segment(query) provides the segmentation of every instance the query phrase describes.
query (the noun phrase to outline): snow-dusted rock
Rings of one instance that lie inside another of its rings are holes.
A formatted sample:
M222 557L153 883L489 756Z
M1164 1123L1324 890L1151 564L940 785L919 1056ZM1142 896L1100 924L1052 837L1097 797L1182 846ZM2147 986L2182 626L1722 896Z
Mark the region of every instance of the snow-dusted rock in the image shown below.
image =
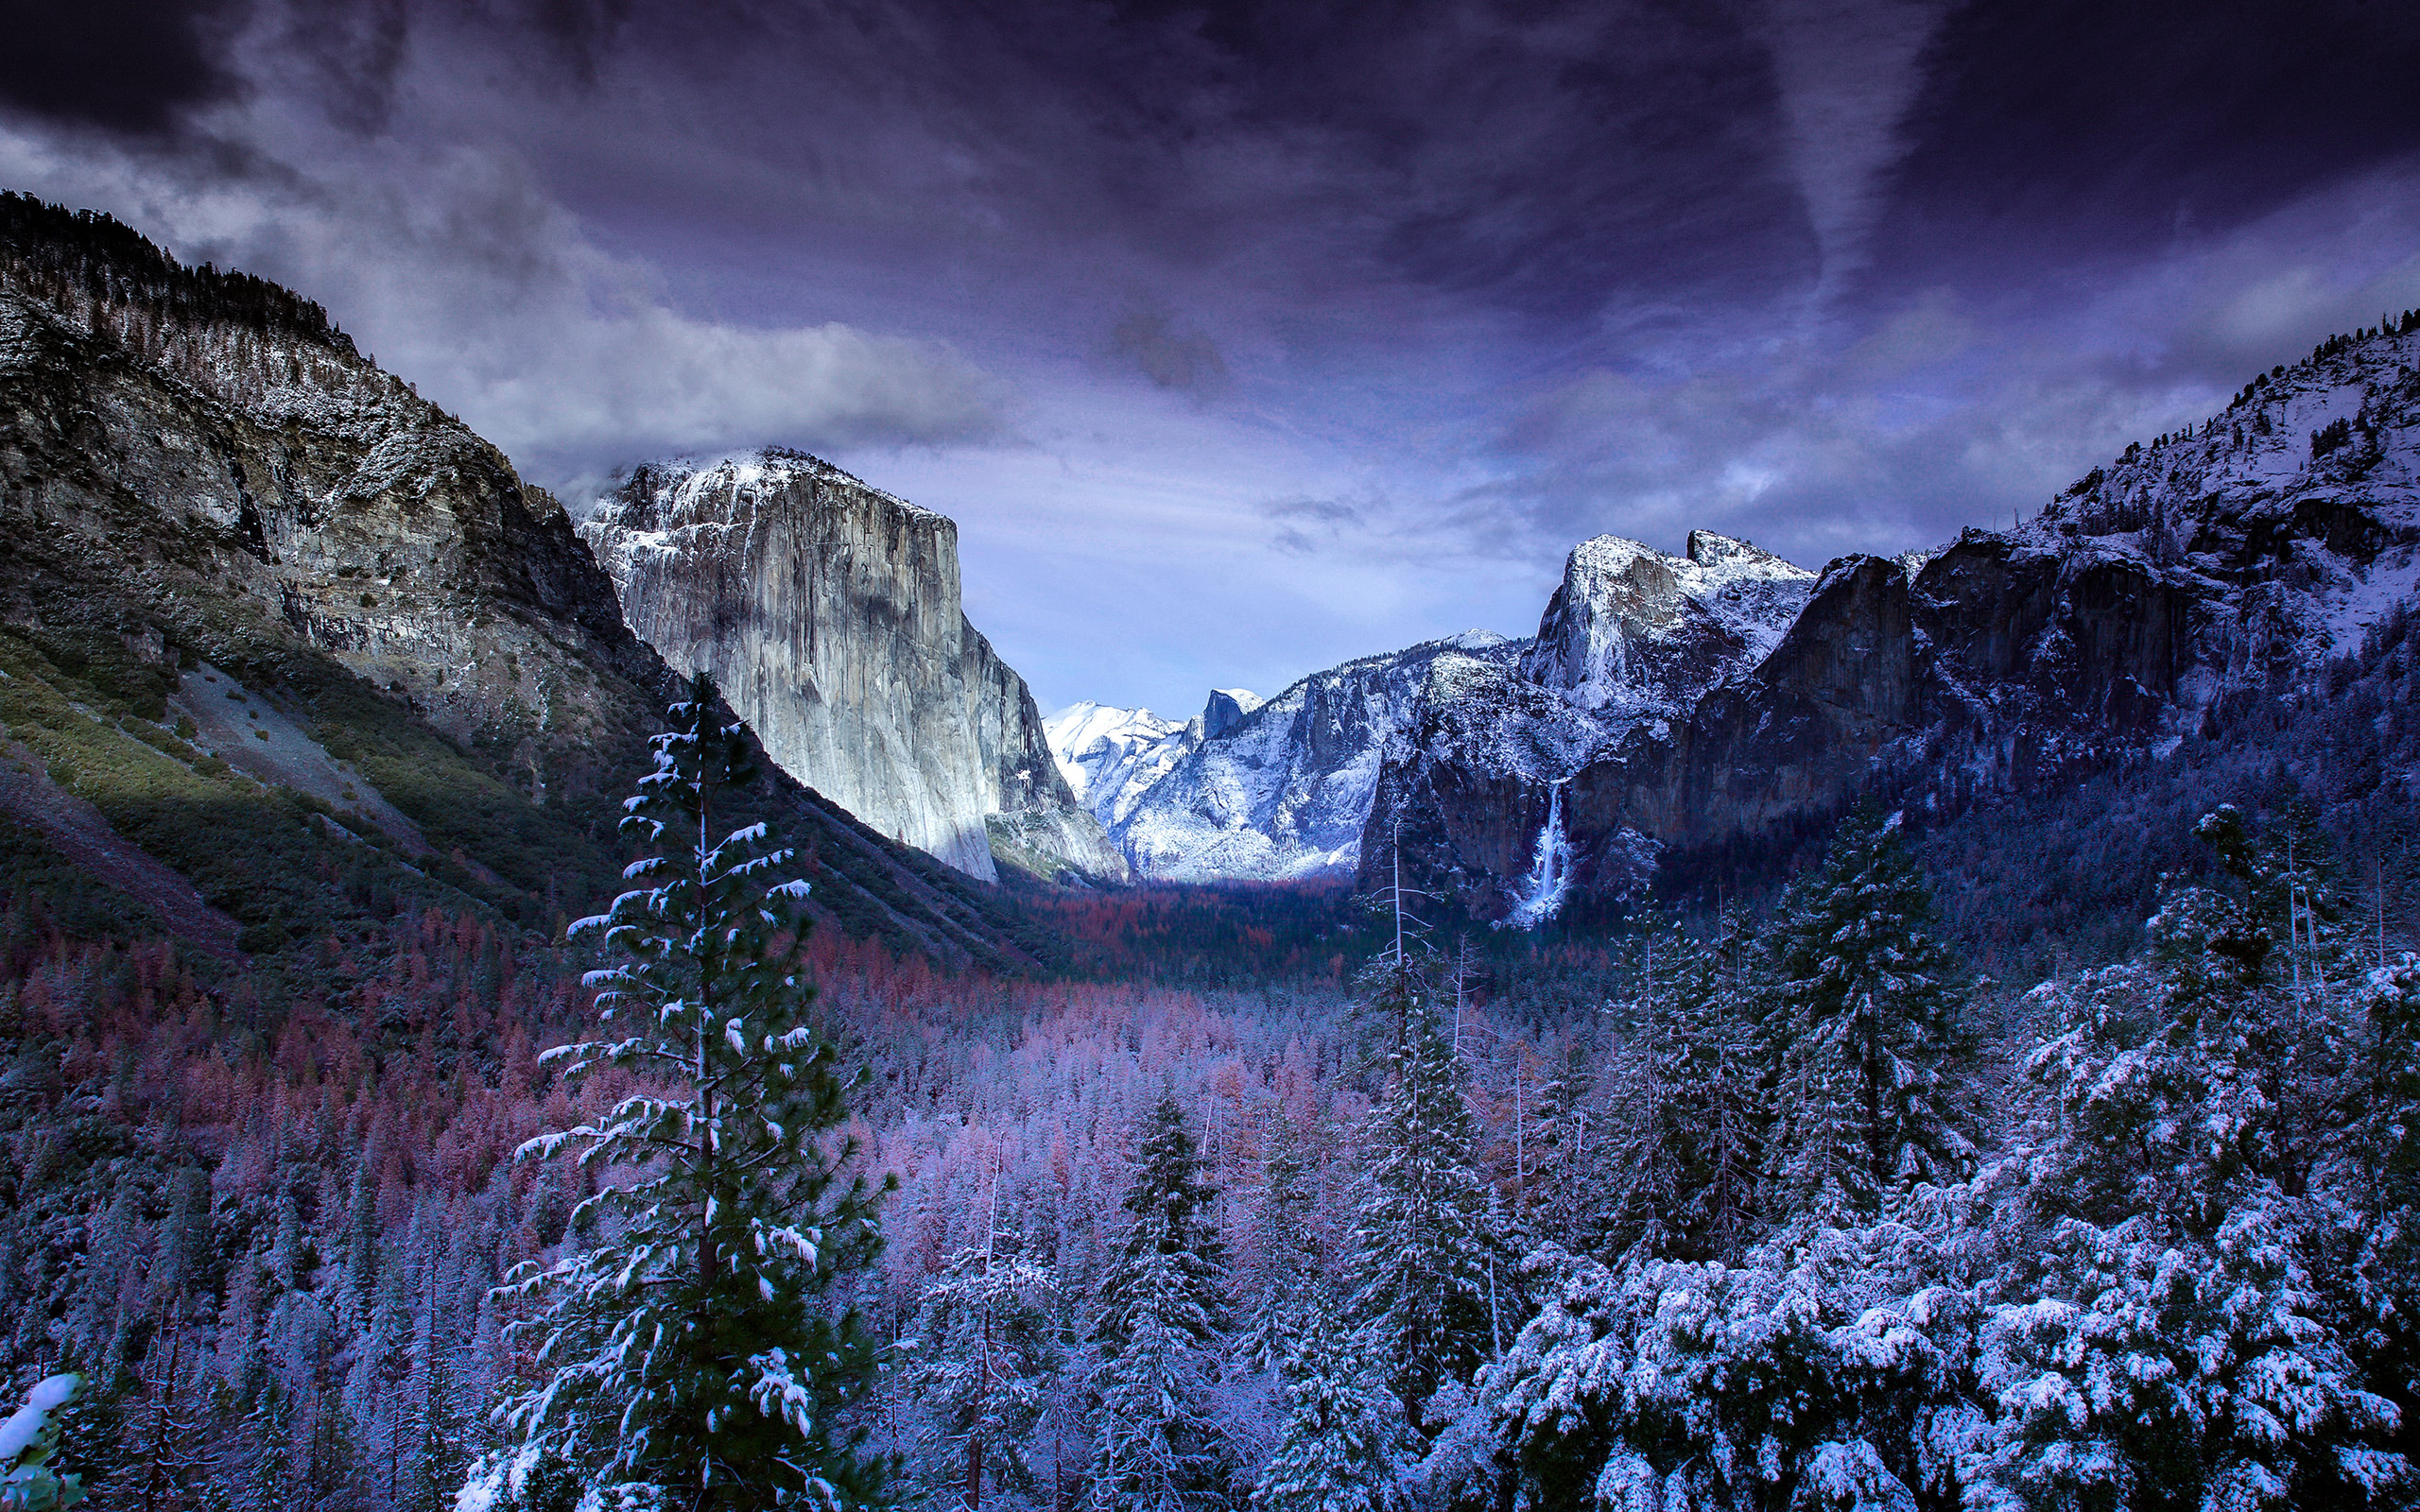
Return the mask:
M1716 537L1694 535L1685 560L1609 538L1582 543L1519 672L1427 700L1416 736L1390 757L1362 850L1365 870L1389 864L1399 833L1408 876L1453 888L1482 916L1504 917L1536 893L1540 847L1568 843L1574 886L1630 887L1659 848L1718 848L1824 820L1864 792L1946 813L1993 792L2029 790L2174 747L2228 688L2269 688L2302 678L2420 590L2420 329L2330 341L2304 362L2263 375L2221 414L2098 468L2020 529L1968 531L1935 552L1841 558L1815 576Z
M1606 535L1582 542L1569 555L1563 582L1547 609L1534 645L1522 662L1521 674L1589 709L1668 715L1685 712L1720 676L1770 653L1811 590L1817 575L1746 543L1704 530L1688 536L1686 557L1675 558L1633 541Z
M1062 777L1030 692L963 616L955 523L897 498L804 453L774 449L718 460L654 462L633 469L579 529L614 581L625 621L678 671L708 671L777 764L870 825L979 878L995 877L994 840L1097 877L1123 880L1127 865Z
M1314 674L1261 704L1232 689L1214 694L1201 718L1199 741L1163 776L1132 800L1111 832L1141 875L1161 880L1282 879L1349 873L1355 868L1387 746L1412 727L1432 677L1443 667L1512 663L1526 644L1480 629L1383 656L1365 658Z

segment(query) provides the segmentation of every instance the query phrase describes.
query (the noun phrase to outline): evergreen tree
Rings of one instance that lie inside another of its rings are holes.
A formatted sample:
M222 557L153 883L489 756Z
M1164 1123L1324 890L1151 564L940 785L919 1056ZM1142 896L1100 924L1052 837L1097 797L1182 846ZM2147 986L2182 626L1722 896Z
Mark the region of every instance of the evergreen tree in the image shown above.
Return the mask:
M1420 1423L1422 1407L1443 1382L1467 1378L1521 1315L1487 1184L1477 1165L1478 1128L1465 1097L1467 1071L1432 1014L1415 1010L1407 1042L1392 1057L1394 1073L1383 1101L1371 1113L1361 1143L1365 1169L1352 1234L1346 1317L1380 1363L1410 1422Z
M57 1451L66 1407L75 1400L83 1383L77 1374L60 1374L45 1379L32 1387L24 1405L0 1424L0 1507L9 1512L52 1512L76 1505L86 1498L77 1474L60 1474L49 1464Z
M1025 1445L1042 1412L1059 1354L1051 1320L1057 1286L1051 1276L1024 1257L1017 1234L994 1231L983 1245L958 1251L922 1296L905 1383L933 1421L936 1444L963 1469L959 1476L937 1468L930 1478L942 1486L956 1480L968 1512L980 1506L986 1477L995 1486L1024 1490L1033 1483Z
M1866 805L1844 818L1821 866L1788 889L1769 947L1767 1032L1779 1051L1766 1170L1778 1213L1843 1224L1875 1214L1885 1195L1921 1182L1958 1179L1975 1153L1949 1081L1971 1051L1964 1017L1966 993L1954 952L1937 932L1937 904L1895 820Z
M1170 1512L1224 1505L1231 1455L1208 1400L1228 1328L1223 1247L1205 1210L1216 1191L1201 1178L1196 1149L1174 1096L1167 1093L1148 1117L1136 1174L1121 1204L1131 1219L1120 1249L1101 1283L1094 1342L1097 1355L1094 1387L1101 1428L1093 1474L1094 1503L1104 1512Z
M753 780L744 727L720 723L712 687L701 676L672 712L676 729L654 738L655 768L626 805L625 833L655 850L625 873L642 885L573 931L596 935L624 964L590 973L600 1017L621 1035L550 1051L573 1079L605 1067L639 1076L641 1087L596 1122L531 1141L521 1153L540 1158L575 1143L591 1168L644 1173L606 1183L573 1220L597 1219L598 1244L508 1280L507 1293L542 1299L544 1314L516 1327L537 1339L545 1378L507 1402L499 1418L521 1444L575 1467L594 1485L655 1487L692 1508L870 1504L885 1471L845 1416L872 1376L874 1347L856 1310L838 1302L839 1286L874 1258L876 1191L848 1169L857 1147L831 1139L862 1078L839 1070L838 1043L804 1011L811 992L801 978L804 883L781 880L793 853L768 848L761 823L717 835L726 798Z
M1382 1512L1400 1503L1394 1486L1405 1465L1420 1449L1385 1381L1359 1356L1355 1341L1320 1310L1307 1316L1297 1346L1282 1366L1288 1412L1277 1449L1262 1473L1252 1500L1260 1512Z
M1282 1113L1272 1122L1264 1157L1262 1185L1253 1212L1253 1262L1250 1292L1250 1310L1239 1352L1242 1362L1253 1370L1275 1370L1292 1349L1292 1341L1317 1299L1318 1276L1309 1219L1314 1198L1298 1129Z
M1691 938L1676 927L1651 932L1642 951L1642 988L1634 1011L1635 1029L1618 1060L1617 1126L1610 1130L1599 1164L1610 1201L1604 1238L1611 1251L1677 1259L1735 1258L1747 1246L1753 1214L1759 1105L1758 1042L1749 1006L1729 961L1739 941L1726 919L1725 933L1711 945Z

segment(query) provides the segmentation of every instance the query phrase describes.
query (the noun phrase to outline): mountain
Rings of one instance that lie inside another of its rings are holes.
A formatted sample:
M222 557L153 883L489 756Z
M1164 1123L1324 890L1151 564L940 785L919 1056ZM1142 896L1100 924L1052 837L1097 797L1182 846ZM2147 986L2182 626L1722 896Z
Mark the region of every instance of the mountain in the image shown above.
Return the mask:
M1125 881L1127 863L1062 779L1031 693L962 614L956 524L802 453L769 450L717 462L667 461L634 467L579 529L614 578L623 620L679 671L708 671L784 769L814 784L863 821L986 882L997 878L996 851L1028 858L1028 869Z
M1202 713L1183 725L1166 720L1147 710L1128 710L1088 701L1073 704L1044 722L1050 749L1073 794L1093 811L1106 830L1123 821L1147 791L1207 738L1223 737L1264 701L1242 688L1212 690Z
M1454 892L1478 917L1534 920L1542 888L1621 891L1658 865L1727 864L1765 841L1820 826L1864 795L1939 816L2008 794L2037 793L2123 764L2165 757L2228 696L2263 697L2306 679L2420 585L2420 313L2321 346L2305 361L2260 375L2221 414L2097 468L2020 529L1968 531L1938 552L1902 558L1846 556L1813 579L1763 568L1718 611L1664 619L1662 575L1617 550L1582 569L1579 551L1536 651L1502 681L1424 705L1413 738L1389 759L1361 849L1365 883L1389 863L1399 833L1408 874ZM1653 711L1593 744L1585 728L1605 710ZM1571 627L1566 600L1610 607L1618 624ZM1688 626L1692 650L1633 635L1650 622ZM1701 565L1721 571L1720 545Z
M182 266L118 222L0 194L0 721L6 721L0 843L89 875L226 956L289 961L307 974L376 950L398 911L438 908L544 933L613 897L625 853L614 825L675 679L624 625L610 580L553 499L524 483L499 451L360 353L320 307L251 276ZM802 846L825 920L938 958L1028 970L1048 949L1007 904L929 858L889 841L799 782L778 778L754 809Z
M1680 717L1710 685L1770 652L1815 581L1815 575L1740 541L1695 531L1682 558L1608 535L1576 547L1533 641L1512 642L1481 630L1315 673L1261 707L1247 695L1214 693L1203 714L1183 728L1142 713L1079 704L1060 716L1052 739L1063 769L1143 875L1167 880L1270 879L1349 872L1358 865L1382 773L1432 749L1474 758L1456 780L1560 781L1642 720ZM1495 848L1504 866L1526 866L1527 832Z
M1201 734L1171 766L1138 794L1121 790L1122 814L1110 832L1143 877L1167 881L1271 880L1350 873L1357 864L1384 752L1419 709L1431 677L1442 668L1512 662L1526 646L1480 629L1386 655L1361 659L1306 677L1262 704L1234 691L1214 694L1200 719Z

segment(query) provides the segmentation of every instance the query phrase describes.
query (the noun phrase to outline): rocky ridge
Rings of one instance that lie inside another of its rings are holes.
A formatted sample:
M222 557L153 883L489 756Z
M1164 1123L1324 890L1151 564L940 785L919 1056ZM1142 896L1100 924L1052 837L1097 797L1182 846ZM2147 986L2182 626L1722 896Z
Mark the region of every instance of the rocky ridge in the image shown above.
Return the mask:
M983 881L998 877L995 849L1039 859L1043 868L1123 882L1127 864L1061 776L1031 694L962 614L956 524L802 453L775 449L719 460L654 462L632 469L579 529L614 581L624 621L681 672L708 671L777 763L880 831Z
M1083 700L1046 719L1045 730L1055 760L1075 797L1091 808L1106 830L1123 821L1147 791L1206 739L1222 738L1264 701L1245 689L1213 689L1201 713L1182 725L1160 717L1147 709L1128 710Z
M487 906L535 929L613 885L622 857L613 820L675 679L623 624L613 586L553 498L523 482L497 450L359 352L316 304L250 276L184 266L118 222L0 194L0 716L138 848L198 880L207 902L242 923L247 953L343 924L367 929L403 896L448 908ZM939 864L890 844L816 794L779 777L759 807L805 848L818 913L899 948L1020 971L1034 958L1010 937L1022 926ZM255 843L291 848L292 875L266 876L268 852L230 868L230 851ZM360 873L349 902L314 878Z
M1383 656L1361 659L1305 678L1266 702L1248 706L1233 691L1213 695L1182 755L1138 794L1124 789L1115 799L1124 809L1110 832L1143 878L1167 881L1275 880L1351 873L1357 863L1384 751L1422 706L1425 691L1441 667L1514 662L1527 645L1481 629Z
M1365 868L1388 862L1398 832L1408 869L1494 919L1518 915L1539 854L1566 849L1575 885L1610 891L1634 885L1660 851L1708 852L1822 823L1861 795L1944 815L2002 792L2029 792L2122 762L2165 756L2232 690L2255 696L2292 682L2420 588L2420 317L2410 316L2261 375L2224 412L2097 468L2021 529L1970 530L1939 551L1903 559L1854 555L1830 563L1767 644L1745 636L1731 669L1680 693L1685 708L1621 731L1576 763L1507 760L1507 750L1570 725L1572 708L1614 704L1544 657L1524 664L1551 678L1489 689L1475 714L1468 698L1430 700L1411 738L1390 759L1362 848Z

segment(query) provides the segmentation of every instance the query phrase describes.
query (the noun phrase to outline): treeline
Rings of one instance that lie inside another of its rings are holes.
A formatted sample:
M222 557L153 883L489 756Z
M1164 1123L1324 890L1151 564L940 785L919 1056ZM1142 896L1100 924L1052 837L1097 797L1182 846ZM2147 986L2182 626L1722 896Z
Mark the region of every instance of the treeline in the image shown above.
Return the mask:
M256 335L298 338L332 348L349 361L356 358L353 341L335 327L323 307L264 278L205 265L190 267L114 217L93 211L74 211L13 191L0 191L0 257L11 278L47 294L55 304L70 292L101 306L146 305L161 322L196 327L220 325L239 328Z
M1217 1200L1175 1096L1147 1117L1119 1237L1088 1290L1074 1288L1014 1205L978 1199L979 1227L929 1283L910 1340L909 1451L933 1501L1140 1506L1785 1508L2410 1506L2420 1270L2420 960L2384 954L2307 815L2256 833L2225 808L2197 827L2217 858L2215 880L2170 889L2135 960L2048 981L2026 997L2020 1025L1989 1035L1898 826L1876 812L1856 816L1763 927L1642 935L1610 1043L1533 1093L1539 1138L1517 1174L1551 1187L1547 1204L1512 1204L1474 1075L1479 1037L1446 969L1388 960L1368 979L1359 1028L1377 1092L1333 1163L1283 1109L1272 1114L1238 1223L1211 1222Z

